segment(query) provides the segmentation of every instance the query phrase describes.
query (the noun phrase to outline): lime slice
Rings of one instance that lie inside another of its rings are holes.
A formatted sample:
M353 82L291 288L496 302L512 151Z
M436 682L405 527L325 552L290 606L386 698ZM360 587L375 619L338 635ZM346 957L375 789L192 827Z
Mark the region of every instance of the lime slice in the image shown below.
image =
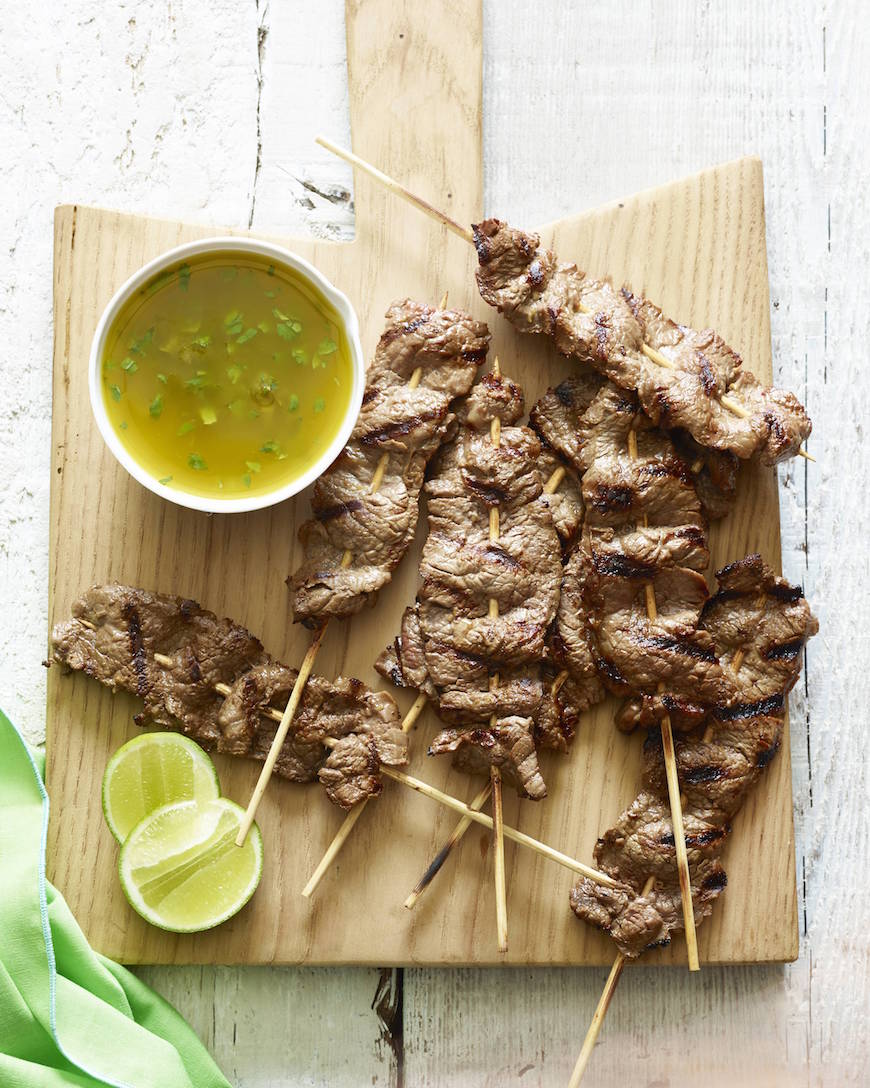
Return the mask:
M148 921L158 927L176 932L194 932L214 927L237 913L254 894L262 873L263 848L260 831L254 823L241 849L234 844L245 810L225 798L182 802L165 806L148 815L130 834L120 852L119 873L122 887L132 907Z
M110 830L119 843L123 843L131 831L145 816L168 803L189 800L210 800L220 796L220 786L214 765L206 753L189 738L172 732L145 733L124 744L110 759L103 778L102 792L103 812Z

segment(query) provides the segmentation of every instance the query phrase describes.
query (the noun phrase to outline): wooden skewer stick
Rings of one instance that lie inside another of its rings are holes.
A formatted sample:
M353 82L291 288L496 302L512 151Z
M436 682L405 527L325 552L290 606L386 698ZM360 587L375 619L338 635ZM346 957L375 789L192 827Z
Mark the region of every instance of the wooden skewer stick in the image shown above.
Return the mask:
M584 1073L626 962L626 955L620 951L615 958L589 1027L569 1082L569 1088L579 1088ZM642 890L642 896L648 895L655 883L655 878L651 876L647 880Z
M463 816L446 842L438 852L413 890L404 902L404 906L408 909L413 909L421 895L431 883L444 864L453 849L461 840L473 822L470 816ZM492 793L492 784L489 780L470 803L469 807L476 811L480 811Z
M661 722L661 733L675 844L676 858L690 971L700 970L698 955L691 890L691 884L682 815L682 809L671 723L670 718L666 713ZM658 617L654 587L651 581L645 584L646 606L649 619L653 621ZM633 426L628 435L629 458L636 460L638 456L637 435ZM646 527L648 520L645 514L642 522Z
M508 824L504 824L503 829L504 837L520 845L524 846L572 871L587 877L600 885L608 887L617 887L618 883L606 874L583 863L514 828ZM486 828L493 830L494 820L486 814L423 781L383 764L380 768L382 774L450 808Z
M448 839L435 856L413 890L404 903L406 908L413 909L420 897L440 870L454 848L459 844L473 821L464 816L458 823ZM562 466L558 466L543 486L543 493L550 496L556 492L566 476L566 469ZM471 802L471 807L480 811L491 793L491 783L488 783ZM556 677L550 692L555 696L568 677L568 671L563 669Z
M301 665L281 721L242 820L236 840L236 846L243 846L255 817L257 809L267 787L281 748L288 733L328 625L328 618L317 631ZM381 455L369 486L369 494L375 494L381 485L389 460L389 454L386 450ZM414 370L408 384L413 390L418 386L422 376L422 366ZM340 567L346 569L352 561L352 551L344 550ZM446 291L439 308L446 306L447 296ZM359 818L358 814L353 817L353 824ZM351 829L345 831L345 839Z
M308 899L316 889L325 873L337 856L371 798L368 796L350 810L312 875L300 894ZM427 701L426 693L420 693L403 720L402 731L407 734L416 722Z
M254 819L258 806L267 787L282 746L290 728L327 627L325 622L317 631L307 651L300 667L289 699L283 713L274 738L241 823L236 840L236 846L243 846Z
M336 145L323 136L317 136L314 141L338 157L363 171L390 191L412 204L469 243L473 244L473 233L420 197L413 193L396 181L350 151Z
M412 204L469 243L474 244L473 232L466 228L402 185L398 182L350 151L340 147L322 136L316 136L315 142L340 158L361 170L393 193ZM648 344L642 343L642 351L650 360L668 369L676 369L675 364L666 356ZM740 418L749 418L750 414L741 404L726 394L719 398L722 405ZM816 461L805 449L799 449L797 454L810 461ZM588 308L581 303L577 308L584 313L589 313Z
M569 1083L569 1088L578 1088L594 1046L612 997L626 960L625 955L620 951L615 959L585 1039ZM735 675L739 672L745 655L745 650L741 647L735 653L730 666ZM655 877L649 876L640 895L646 896L655 887ZM702 738L702 743L707 744L712 740L714 729L712 722L706 728ZM763 607L764 595L759 598L759 607ZM681 797L681 806L685 803L685 799Z
M494 838L494 873L496 900L498 949L503 953L507 952L508 944L506 890L504 855L504 829L502 795L502 782L500 769L492 764L490 768ZM498 506L492 506L489 512L489 538L491 543L497 543L500 535L500 516ZM496 448L500 447L501 433L500 416L496 415L491 419L490 434L492 445ZM489 616L494 619L500 614L497 598L489 598ZM491 677L490 688L494 690L499 684L498 672ZM497 378L501 374L497 356L493 364L493 373ZM490 728L496 728L497 716L493 713L490 719Z

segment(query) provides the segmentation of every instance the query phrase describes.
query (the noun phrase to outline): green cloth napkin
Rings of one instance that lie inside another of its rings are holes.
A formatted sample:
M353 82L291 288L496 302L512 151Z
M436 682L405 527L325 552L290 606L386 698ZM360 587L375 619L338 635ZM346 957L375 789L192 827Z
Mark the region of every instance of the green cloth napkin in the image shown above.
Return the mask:
M231 1088L206 1050L179 1013L123 967L92 951L61 895L45 879L45 853L49 802L43 779L44 758L30 749L7 717L0 710L0 1088L60 1088L64 1086L110 1086L114 1088Z

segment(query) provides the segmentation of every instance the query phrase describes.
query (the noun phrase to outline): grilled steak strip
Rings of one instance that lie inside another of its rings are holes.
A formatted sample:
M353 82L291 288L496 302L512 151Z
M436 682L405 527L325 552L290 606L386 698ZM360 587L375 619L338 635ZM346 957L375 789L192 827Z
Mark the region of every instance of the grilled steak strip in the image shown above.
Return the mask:
M418 517L418 499L426 463L452 430L451 401L467 393L479 366L485 360L490 338L487 326L456 310L437 309L408 299L393 303L386 315L386 325L368 372L362 408L351 439L328 471L317 480L312 493L312 518L299 529L305 557L291 580L295 620L314 628L330 616L344 617L359 611L387 583L413 538ZM383 453L389 454L386 470L376 492L369 490ZM422 370L418 386L410 388L410 380L416 369ZM342 559L347 550L353 555L350 565L342 567Z
M267 708L283 709L298 672L272 659L249 631L200 607L195 601L116 584L91 587L73 606L73 618L56 624L51 635L55 661L83 672L115 691L124 690L144 700L143 711L134 717L138 725L154 724L187 734L207 749L265 761L278 724L262 715ZM358 680L339 677L334 683L315 675L308 680L292 729L282 747L274 771L295 783L320 779L331 801L346 809L381 790L378 765L402 766L407 763L407 737L402 732L398 708L389 694L370 690ZM172 659L171 666L156 663L155 653ZM217 683L231 688L225 697L215 691ZM339 740L332 750L324 746L325 737Z
M552 252L541 247L539 235L516 230L496 219L487 219L473 227L479 262L477 281L482 298L506 316L520 331L548 335L561 353L581 360L625 390L636 394L644 411L656 425L686 430L701 446L772 464L796 453L812 429L805 409L791 393L764 386L752 373L744 369L740 357L712 330L699 331L674 323L647 299L585 275L573 264L560 264ZM643 351L644 343L669 358L675 366L672 370L649 359ZM723 395L736 400L749 414L741 419L721 403Z
M569 379L540 399L531 412L530 423L553 450L578 471L585 510L583 530L565 565L558 618L550 640L557 657L579 685L586 685L592 700L600 696L594 685L602 683L613 692L635 700L630 720L634 724L641 713L652 722L671 712L675 725L689 727L703 709L723 699L720 668L708 637L697 630L697 619L708 593L701 571L708 565L707 523L696 481L706 472L706 487L723 509L729 504L732 481L727 472L718 491L704 458L694 473L668 434L654 427L639 411L636 399L596 374ZM652 587L657 605L653 619L647 612L647 587ZM629 438L634 437L638 455L631 456Z
M535 741L535 718L545 694L541 666L547 632L556 613L561 572L560 549L549 500L543 494L538 462L541 443L529 429L515 425L523 413L522 390L503 375L488 374L478 382L458 412L462 426L455 439L440 452L428 483L429 534L421 560L421 583L416 604L405 612L401 633L376 664L387 678L427 692L448 727L432 743L430 753L455 752L457 765L476 772L495 764L523 795L540 798L547 792L538 768ZM489 540L489 515L498 506L500 521L498 542ZM548 734L554 744L564 743L565 729L548 719ZM490 441L490 424L495 417L502 423L498 447ZM498 615L490 615L489 599L498 601ZM490 689L490 676L497 671L499 684Z
M705 919L728 881L720 860L734 817L757 778L774 757L781 743L787 695L799 676L805 643L819 628L800 589L775 576L756 554L718 571L719 591L705 604L698 628L711 639L727 679L728 695L691 734L681 738L676 747L678 771L685 797L683 812L690 866L695 921ZM622 883L618 889L606 889L582 879L572 890L569 902L578 917L608 932L627 956L635 957L652 945L669 943L671 933L683 924L660 732L651 730L644 749L643 791L597 843L594 855L597 866ZM645 896L641 894L646 878L654 875L656 884Z

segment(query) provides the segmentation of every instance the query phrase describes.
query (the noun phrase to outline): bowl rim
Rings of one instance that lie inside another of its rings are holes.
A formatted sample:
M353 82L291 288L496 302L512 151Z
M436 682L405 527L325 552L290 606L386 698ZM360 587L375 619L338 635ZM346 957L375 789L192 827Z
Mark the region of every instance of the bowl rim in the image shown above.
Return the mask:
M89 393L92 412L103 440L117 461L139 483L154 494L179 506L209 513L242 513L270 507L296 495L315 481L336 458L349 439L361 408L365 382L365 366L357 314L349 298L309 261L280 244L246 236L216 235L179 245L163 252L134 272L116 291L103 311L93 335L89 360ZM346 413L333 441L320 457L306 472L275 490L247 497L224 499L199 495L170 488L162 484L135 459L126 448L109 420L102 392L102 358L108 334L119 311L135 291L164 268L184 258L222 251L254 253L289 267L323 295L334 309L343 327L349 346L353 385Z

